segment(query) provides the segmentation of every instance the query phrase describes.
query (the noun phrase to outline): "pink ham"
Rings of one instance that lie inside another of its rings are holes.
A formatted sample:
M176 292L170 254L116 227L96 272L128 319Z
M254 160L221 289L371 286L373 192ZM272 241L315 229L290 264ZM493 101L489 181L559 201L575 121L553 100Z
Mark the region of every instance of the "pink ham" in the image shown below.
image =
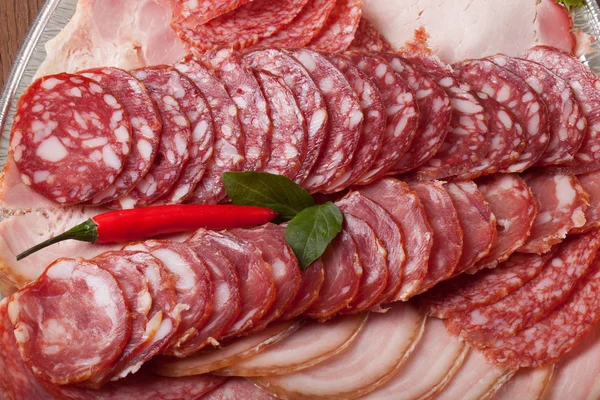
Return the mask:
M547 366L535 368L525 368L518 371L509 382L502 386L498 392L493 397L494 400L510 400L514 399L527 400L536 400L544 398L545 394L552 385L554 366L553 364Z
M229 379L223 384L216 389L212 391L202 398L204 400L245 400L249 399L256 400L277 400L276 398L271 396L266 392L251 383L245 379L239 378L232 378L234 379Z

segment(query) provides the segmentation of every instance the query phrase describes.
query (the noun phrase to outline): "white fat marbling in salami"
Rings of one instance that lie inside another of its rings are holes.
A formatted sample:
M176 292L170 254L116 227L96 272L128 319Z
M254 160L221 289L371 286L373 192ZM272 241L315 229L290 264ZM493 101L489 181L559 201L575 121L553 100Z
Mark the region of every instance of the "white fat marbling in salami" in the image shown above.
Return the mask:
M173 9L173 18L179 23L183 21L191 26L196 25L201 25L215 18L228 13L253 0L202 0L198 1L194 0L175 0L171 2Z
M335 5L325 23L319 33L312 39L308 45L310 48L321 51L336 52L340 52L346 50L352 42L362 16L362 12L363 0L336 0Z
M356 32L354 38L349 47L349 50L353 50L373 52L386 52L393 53L394 49L391 45L368 20L367 21L363 16L360 21Z

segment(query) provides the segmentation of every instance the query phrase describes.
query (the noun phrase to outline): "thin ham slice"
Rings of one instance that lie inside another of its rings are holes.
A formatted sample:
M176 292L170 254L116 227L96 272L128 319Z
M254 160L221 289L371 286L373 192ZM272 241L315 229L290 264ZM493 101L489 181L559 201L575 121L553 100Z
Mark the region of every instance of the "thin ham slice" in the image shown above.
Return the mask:
M536 368L525 368L518 371L509 382L502 386L498 392L494 395L493 400L511 400L515 399L524 400L536 400L543 399L546 392L550 386L553 376L554 364Z
M250 399L255 400L278 400L274 397L273 397L247 380L240 378L232 378L234 379L229 379L223 384L203 397L202 400L246 400Z

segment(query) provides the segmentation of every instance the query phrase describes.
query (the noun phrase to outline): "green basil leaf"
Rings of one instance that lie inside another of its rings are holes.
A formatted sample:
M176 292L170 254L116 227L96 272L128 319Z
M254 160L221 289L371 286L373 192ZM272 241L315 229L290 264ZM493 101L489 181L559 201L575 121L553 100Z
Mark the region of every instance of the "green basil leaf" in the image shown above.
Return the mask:
M558 3L561 4L565 5L566 7L569 11L573 8L580 7L584 5L584 1L582 0L558 0Z
M343 220L343 216L339 208L329 201L328 203L311 207L302 211L294 218L289 223L286 228L285 233L286 240L298 258L301 269L305 269L323 254L332 240L341 232Z
M222 175L222 180L228 195L234 204L241 205L256 206L269 208L275 211L279 214L278 221L282 222L290 220L303 210L307 208L315 205L315 201L309 193L287 177L261 172L227 172Z

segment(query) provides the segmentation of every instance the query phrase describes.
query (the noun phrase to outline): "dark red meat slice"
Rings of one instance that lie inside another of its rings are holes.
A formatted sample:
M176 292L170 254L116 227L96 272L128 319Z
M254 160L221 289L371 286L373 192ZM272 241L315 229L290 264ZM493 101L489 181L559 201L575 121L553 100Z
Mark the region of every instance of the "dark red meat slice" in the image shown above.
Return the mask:
M363 0L336 0L334 7L319 33L310 42L307 46L316 50L331 52L340 52L346 50L352 42L362 16L362 12Z
M408 150L414 138L419 119L419 113L415 95L398 74L390 67L385 59L379 56L356 52L347 53L353 63L369 77L379 90L386 107L387 123L382 146L379 154L375 162L367 174L360 178L358 182L367 184L375 181L389 172Z
M307 132L307 147L303 165L295 179L296 183L303 183L315 163L327 134L328 120L327 107L324 99L319 89L306 70L296 60L279 50L275 49L267 49L246 54L244 58L253 68L266 71L283 79L296 98L298 106L303 114Z
M177 25L183 21L190 26L195 25L201 25L213 19L236 9L253 0L204 0L198 1L176 0L170 0L173 7L173 25Z
M542 254L548 252L552 246L561 242L573 229L582 227L586 223L585 213L589 199L589 195L581 185L576 177L572 175L559 175L547 173L540 171L532 171L524 174L523 179L530 188L538 204L538 212L534 220L529 238L517 251L521 252Z
M490 145L488 140L488 128L483 106L471 89L469 85L456 78L451 68L443 64L439 59L426 56L409 57L409 61L416 65L433 78L449 97L452 114L448 133L442 145L432 158L415 172L421 177L432 179L446 178L466 172L476 165L487 153Z
M228 381L217 388L204 397L203 400L276 400L276 398L271 396L267 393L244 378L230 378Z
M338 236L332 241L321 258L325 271L325 278L317 299L303 314L308 317L321 320L325 320L330 318L350 304L358 292L363 271L362 265L359 258L356 245L353 239L346 231L342 230Z
M581 108L583 115L587 120L588 129L581 145L577 152L573 161L563 164L565 172L577 174L593 171L600 169L600 93L598 89L600 85L600 78L588 67L574 57L559 50L544 46L536 46L524 53L526 59L539 63L566 81L570 85Z
M488 255L478 262L473 268L477 270L494 267L499 263L507 259L514 252L523 245L530 235L534 220L538 210L537 203L531 190L519 176L512 174L496 174L489 177L481 178L476 182L479 190L483 195L496 219L497 227L497 234Z
M462 62L454 65L455 70L459 78L467 82L480 97L489 97L506 107L515 117L525 134L526 142L526 147L517 160L510 167L505 168L505 172L521 172L536 164L543 156L550 140L548 114L544 102L538 95L527 83L517 76L487 59Z
M278 77L266 72L258 71L256 75L269 105L269 115L273 123L272 137L270 145L269 157L262 171L285 176L293 180L297 175L303 164L306 152L307 140L304 118L291 91Z
M464 233L463 238L463 242L462 253L453 274L454 276L458 275L474 266L479 261L484 257L489 254L496 237L496 231L497 221L486 200L473 182L456 182L446 184L445 187L455 207L459 219L460 225Z
M363 16L360 21L356 32L354 38L349 47L349 50L355 50L371 52L386 52L393 53L394 49L391 45L368 20L367 21Z
M362 131L350 165L347 171L325 190L331 192L341 191L361 177L370 169L376 160L382 146L387 123L386 108L378 89L366 74L361 71L342 55L333 53L326 55L329 61L344 74L351 86L358 96L364 118Z
M289 307L299 291L302 279L297 259L292 250L285 240L285 228L274 224L268 224L261 227L250 229L240 229L232 230L231 233L236 236L248 241L255 245L261 252L266 262L270 263L276 290L275 299L270 309L256 324L252 329L254 332L265 328L268 324L281 316L285 310Z
M323 144L323 148L303 185L309 192L316 192L326 187L347 171L358 143L362 128L363 118L358 97L342 73L329 62L322 54L306 49L290 51L290 54L305 67L311 77L317 84L326 103L329 121L329 127L326 138Z
M539 274L516 291L497 302L468 312L455 315L449 319L446 326L453 333L465 338L472 345L479 347L489 345L499 339L511 337L523 330L530 327L566 300L572 291L574 286L586 273L600 245L600 237L596 231L588 234L571 236L561 244L554 255L547 261Z
M148 92L142 83L126 71L116 68L106 67L86 70L78 73L95 81L101 86L107 89L119 99L130 118L132 127L132 146L131 151L125 162L123 169L115 181L110 186L99 193L90 202L95 205L110 203L133 189L139 181L150 169L158 150L162 129L162 121L156 108Z
M427 274L419 290L421 292L425 291L439 282L451 277L461 257L463 245L463 232L456 209L450 196L441 182L432 181L430 182L410 182L409 187L418 195L433 233L433 243L428 264Z
M425 211L417 195L411 191L407 184L398 180L390 178L385 178L371 185L361 188L359 192L386 210L394 219L401 229L404 240L406 255L406 262L403 269L400 289L394 296L387 299L389 301L406 300L416 294L426 277L428 270L428 264L433 245L433 231L427 219Z
M540 97L547 107L549 122L550 141L543 155L535 165L541 166L562 164L571 161L583 142L587 129L587 123L573 90L566 81L553 73L544 66L531 61L500 55L490 58L494 63L510 71L525 81Z
M583 233L591 230L600 227L600 172L591 172L586 174L577 176L580 183L589 195L589 205L586 210L585 213L586 222L584 226L573 230L573 232Z
M130 336L131 328L128 305L118 281L108 272L92 262L79 259L60 259L49 266L41 277L26 288L14 294L8 305L9 317L15 328L14 335L22 358L37 376L54 384L65 384L81 382L110 366L121 353ZM69 338L69 345L65 346L64 339Z
M317 299L325 279L325 274L323 262L319 259L318 259L307 268L301 272L301 280L299 290L297 294L280 317L281 320L289 320L303 314Z
M226 195L221 179L221 173L229 171L239 171L242 167L244 160L244 139L240 125L237 108L221 82L203 66L193 59L189 57L184 60L175 64L175 68L190 79L200 88L211 108L215 131L213 155L206 167L206 171L202 179L197 186L194 193L189 201L193 203L206 204L216 203L223 199Z
M231 261L235 268L240 282L241 312L234 324L222 333L222 339L238 335L251 329L270 309L275 299L276 290L270 265L263 258L259 249L248 241L239 238L228 232L217 233L213 231L198 230L190 240L201 240L209 243L218 249Z
M18 102L11 134L10 150L20 172L22 182L44 196L62 204L74 204L89 200L113 183L123 168L125 160L131 151L132 129L128 114L116 98L91 79L79 75L60 74L41 78L29 86Z

